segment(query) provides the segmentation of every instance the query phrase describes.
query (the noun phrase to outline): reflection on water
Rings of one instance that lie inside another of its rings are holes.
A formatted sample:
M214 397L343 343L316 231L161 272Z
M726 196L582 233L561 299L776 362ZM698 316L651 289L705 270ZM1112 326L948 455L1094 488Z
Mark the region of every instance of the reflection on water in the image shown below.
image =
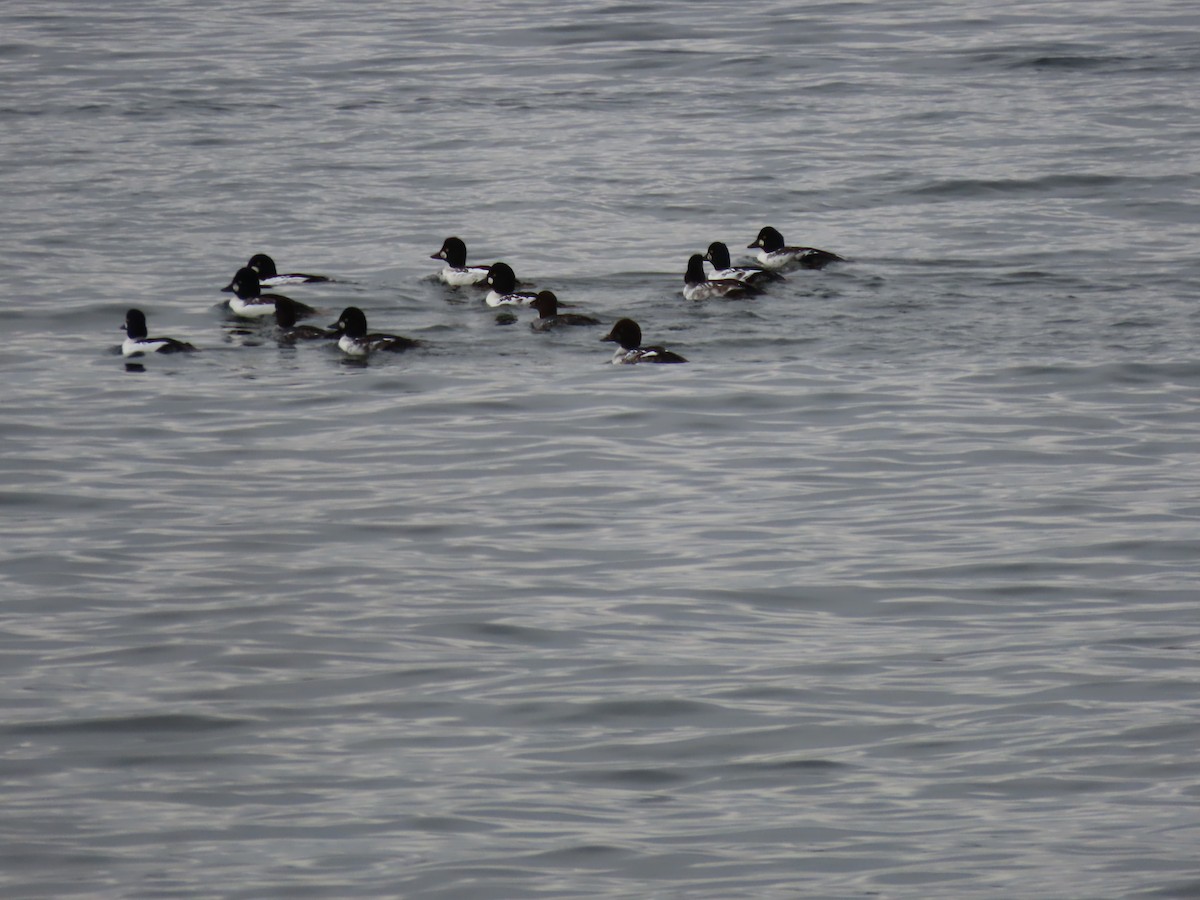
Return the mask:
M0 500L5 510L1 676L8 705L5 895L440 896L1022 896L1184 895L1197 880L1193 703L1197 415L1192 170L1177 132L1195 117L1195 98L1177 88L1192 52L1170 11L1110 4L1086 22L1070 10L780 8L767 15L612 6L521 10L298 7L286 16L167 7L7 14L1 65L14 69L0 136L14 167L1 230L10 296ZM260 250L336 281L286 289L329 316L358 305L376 330L421 338L421 351L351 360L329 342L281 343L273 324L229 321L219 288L241 261ZM535 334L530 309L488 310L477 293L436 284L428 251L451 233L606 326L627 315L691 365L616 367L593 331ZM739 251L766 225L853 262L790 277L749 302L683 300L682 265L716 239ZM127 361L113 351L111 321L135 301L202 353Z

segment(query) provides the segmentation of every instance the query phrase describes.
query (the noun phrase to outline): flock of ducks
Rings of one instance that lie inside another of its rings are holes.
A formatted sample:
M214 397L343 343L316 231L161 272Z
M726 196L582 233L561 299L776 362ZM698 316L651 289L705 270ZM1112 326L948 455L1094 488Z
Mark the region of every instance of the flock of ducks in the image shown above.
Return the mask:
M336 322L324 328L298 323L317 314L317 309L281 294L265 292L262 288L328 282L327 276L299 273L279 273L272 257L256 253L222 291L234 294L228 303L229 312L237 319L263 321L272 318L280 341L333 341L347 357L362 359L375 352L398 352L421 346L421 341L399 335L369 332L364 311L352 306L344 309ZM831 252L809 247L787 246L780 231L766 225L747 249L756 249L758 264L733 266L725 243L712 242L704 254L694 254L688 259L682 294L691 301L716 297L741 298L759 295L770 285L784 280L783 272L796 269L818 269L845 259ZM600 325L599 320L587 315L560 312L558 299L552 291L522 291L512 268L500 260L489 265L468 265L466 245L459 237L448 237L431 257L446 263L435 277L447 286L487 288L484 302L491 307L519 304L539 312L531 327L538 332L563 327ZM641 329L634 320L621 317L601 340L617 344L613 364L654 363L684 363L687 359L659 345L643 345ZM192 344L169 337L150 337L143 311L129 309L123 326L126 336L121 348L124 357L196 351Z

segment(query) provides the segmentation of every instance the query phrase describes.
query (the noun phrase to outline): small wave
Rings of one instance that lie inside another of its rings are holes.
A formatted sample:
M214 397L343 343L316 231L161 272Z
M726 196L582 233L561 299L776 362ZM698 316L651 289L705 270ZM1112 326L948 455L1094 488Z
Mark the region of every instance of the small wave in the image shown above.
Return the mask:
M1150 177L1098 174L1067 173L1047 175L1028 179L947 179L930 182L911 189L907 193L916 196L957 200L1001 193L1008 195L1093 195L1107 192L1115 187L1132 192L1147 184L1178 180L1171 176Z
M1038 45L1014 45L967 51L961 55L969 61L985 67L1009 70L1036 69L1054 69L1070 71L1081 71L1094 70L1108 67L1123 68L1136 61L1133 57L1106 53L1077 44L1042 44Z
M4 729L11 734L83 733L87 734L106 733L198 733L241 727L248 720L213 716L186 714L161 714L102 717L73 720L30 722L10 725Z
M1128 58L1124 57L1089 56L1084 55L1044 55L1025 59L1009 62L1009 68L1030 68L1091 69L1130 62Z

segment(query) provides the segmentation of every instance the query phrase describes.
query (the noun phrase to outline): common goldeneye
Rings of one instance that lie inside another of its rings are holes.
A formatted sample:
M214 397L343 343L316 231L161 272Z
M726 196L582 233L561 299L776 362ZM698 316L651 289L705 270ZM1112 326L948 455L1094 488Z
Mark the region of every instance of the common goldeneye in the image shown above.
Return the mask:
M539 312L539 318L530 324L534 331L547 331L560 326L587 326L600 324L598 319L585 315L568 313L558 313L558 301L556 295L551 291L545 290L538 293L530 306Z
M660 346L641 346L641 330L636 322L627 318L622 318L615 323L608 335L600 340L607 342L615 342L620 345L612 360L612 364L631 364L643 362L652 363L682 363L687 361L685 358Z
M367 319L362 310L356 307L346 307L337 322L329 326L338 337L338 347L350 357L365 357L370 353L376 351L388 351L397 352L420 346L422 342L398 335L378 333L367 334Z
M820 269L833 262L844 261L843 258L831 252L809 247L790 247L785 245L784 239L780 232L771 226L766 226L761 229L755 241L747 245L747 249L758 248L757 258L762 265L769 269L785 269L793 268Z
M297 318L305 318L315 314L316 310L306 305L275 294L264 294L261 290L259 276L254 268L244 267L235 274L231 284L222 290L233 292L235 296L229 300L230 311L242 318L261 318L275 313L276 301L282 298L290 301Z
M771 282L780 282L786 280L783 275L778 272L756 266L744 265L735 267L731 265L730 253L726 244L722 242L714 242L709 245L707 252L703 258L712 264L714 271L709 275L709 279L732 279L759 286Z
M252 256L248 262L247 267L254 269L258 274L261 285L271 287L289 284L318 283L331 281L327 276L299 273L278 273L275 262L269 255L259 253Z
M445 239L440 250L430 257L446 261L446 266L438 272L438 278L446 284L453 286L464 286L480 284L486 280L490 267L486 265L478 265L468 266L466 262L467 252L465 243L458 237L452 236Z
M139 356L148 353L166 353L191 352L197 350L192 344L167 337L149 337L144 313L137 309L128 309L122 328L127 336L121 346L123 356Z
M278 331L277 336L278 340L288 343L301 340L331 339L339 337L338 333L307 324L297 325L297 307L302 305L289 298L277 295L275 302L275 320Z
M725 297L736 299L756 296L762 293L760 289L746 282L729 278L709 279L704 270L704 258L699 254L693 254L689 259L684 279L683 295L690 300L701 300L713 297Z
M527 291L517 291L516 286L516 277L511 267L501 261L491 264L485 282L490 289L485 298L486 305L494 307L505 305L531 305L536 296L535 292Z

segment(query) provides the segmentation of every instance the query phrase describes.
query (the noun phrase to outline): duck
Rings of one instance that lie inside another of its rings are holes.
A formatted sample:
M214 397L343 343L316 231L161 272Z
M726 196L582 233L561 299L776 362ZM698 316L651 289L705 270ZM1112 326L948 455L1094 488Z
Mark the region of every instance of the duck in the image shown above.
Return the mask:
M362 358L376 351L400 352L423 345L421 341L393 334L375 333L368 333L366 317L362 310L356 307L346 307L337 321L329 327L338 338L338 347L348 356Z
M781 232L770 226L765 226L760 231L755 241L747 245L747 249L758 249L757 258L762 265L769 269L791 269L795 268L820 269L833 262L845 261L843 257L831 252L809 247L787 247Z
M727 245L718 241L710 244L703 258L712 264L714 271L709 275L709 279L733 279L757 286L772 282L781 282L787 280L779 272L757 266L745 265L733 267Z
M739 299L756 296L762 293L761 289L744 281L730 278L721 278L709 279L704 270L704 257L699 254L693 254L689 259L684 279L683 296L689 300L702 300L714 297L724 297L732 299Z
M445 239L440 249L429 258L444 260L447 265L438 272L437 277L445 284L457 287L481 284L485 282L491 266L483 265L468 266L466 262L467 254L465 242L456 236L450 236Z
M275 319L278 332L277 336L280 341L288 343L303 340L333 339L339 337L339 333L308 324L298 325L297 307L302 305L287 297L277 295L275 302Z
M126 333L126 337L121 346L122 355L127 357L144 355L148 353L169 353L192 352L197 350L192 344L168 337L149 337L145 315L140 309L132 308L127 311L122 328Z
M512 268L504 262L495 262L490 267L484 283L491 289L485 297L487 305L493 307L505 305L531 305L537 295L532 291L518 291L516 287L517 281Z
M304 304L273 293L262 293L258 274L256 270L248 266L238 270L230 284L223 291L233 292L235 296L229 300L229 308L235 315L245 318L259 318L275 314L276 302L280 299L288 300L297 318L305 318L316 314L316 310Z
M633 319L623 318L615 323L609 333L600 340L606 342L616 342L619 346L612 359L612 364L659 363L681 363L688 362L685 358L661 346L641 346L642 335L640 327Z
M301 273L278 273L274 259L266 254L260 253L252 256L246 266L253 269L258 273L260 285L272 287L288 284L295 284L328 282L332 280L326 276Z
M539 312L539 318L530 324L533 330L541 332L548 331L561 326L588 326L600 324L599 320L587 315L568 313L558 313L558 298L552 291L544 290L537 293L530 306Z

